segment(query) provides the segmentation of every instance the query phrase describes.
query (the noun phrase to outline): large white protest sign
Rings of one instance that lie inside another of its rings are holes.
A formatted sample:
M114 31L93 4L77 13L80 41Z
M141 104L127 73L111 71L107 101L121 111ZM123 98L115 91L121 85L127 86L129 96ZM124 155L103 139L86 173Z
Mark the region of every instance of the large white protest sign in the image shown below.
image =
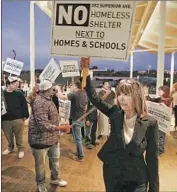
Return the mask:
M56 63L54 59L51 59L47 66L46 66L42 72L39 77L39 80L42 81L43 79L47 79L51 81L51 82L55 82L56 79L61 72L59 66L60 65Z
M7 72L11 74L13 74L19 76L23 67L24 63L20 61L14 60L10 58L7 58L6 62L5 63L3 71Z
M80 76L79 68L77 59L76 61L72 61L70 60L68 61L59 61L60 65L60 68L62 73L62 77L69 77Z
M70 115L71 105L71 101L67 100L59 100L59 112L60 118L67 119L69 119Z
M7 113L6 107L6 103L4 95L2 88L1 89L1 115L3 115Z
M99 0L83 1L76 0L68 1L64 1L54 1L53 6L52 28L51 33L51 55L55 56L59 55L78 56L87 56L109 58L124 60L128 58L129 45L131 40L131 36L132 26L134 18L136 5L135 1L105 1Z
M159 130L164 131L162 132L168 133L170 131L171 121L172 114L172 110L171 108L166 106L165 104L152 102L151 101L147 101L148 111L148 115L153 117L153 118L157 120L159 128Z

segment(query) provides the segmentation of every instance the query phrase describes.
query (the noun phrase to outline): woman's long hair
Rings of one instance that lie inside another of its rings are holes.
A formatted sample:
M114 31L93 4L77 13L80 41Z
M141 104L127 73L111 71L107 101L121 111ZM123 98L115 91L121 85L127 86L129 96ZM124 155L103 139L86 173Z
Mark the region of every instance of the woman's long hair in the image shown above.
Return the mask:
M132 79L127 79L129 80L121 80L118 86L117 87L117 95L118 97L121 93L132 96L135 109L135 111L139 117L142 117L147 116L147 107L145 97L144 91L141 84L139 82ZM117 101L117 105L120 107L118 100Z
M171 103L170 94L170 88L168 86L164 85L165 86L161 86L160 85L159 90L162 90L164 92L162 96L161 97L161 102L170 107Z

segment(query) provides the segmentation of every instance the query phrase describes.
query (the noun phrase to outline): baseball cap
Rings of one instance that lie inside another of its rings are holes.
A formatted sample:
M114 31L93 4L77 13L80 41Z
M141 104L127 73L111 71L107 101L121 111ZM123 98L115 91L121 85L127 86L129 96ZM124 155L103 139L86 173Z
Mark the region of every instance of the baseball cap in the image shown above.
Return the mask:
M44 79L46 80L42 80L39 84L39 91L45 91L51 88L52 86L53 88L53 84L50 80Z
M17 81L19 81L19 78L15 76L10 76L9 75L8 80L10 83Z

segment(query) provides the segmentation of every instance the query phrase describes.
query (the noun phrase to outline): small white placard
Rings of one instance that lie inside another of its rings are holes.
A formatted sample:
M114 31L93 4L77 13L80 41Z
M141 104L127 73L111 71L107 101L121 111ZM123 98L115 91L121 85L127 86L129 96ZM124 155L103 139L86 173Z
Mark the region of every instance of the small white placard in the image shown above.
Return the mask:
M19 76L20 76L20 74L22 70L24 63L20 61L14 60L10 58L7 58L6 62L5 63L3 71L7 72L11 74L13 74Z
M6 104L4 94L2 88L1 89L1 115L3 115L7 113L6 106Z
M59 98L59 116L64 119L69 119L70 115L71 105L71 101L67 100L60 100Z
M60 67L59 69L59 64L57 64L53 58L52 58L48 64L44 69L41 74L40 73L39 80L42 81L43 79L47 79L51 81L51 82L55 82L56 78L58 77L61 72Z
M68 61L59 61L61 70L62 72L62 77L69 77L80 76L79 68L78 63L78 61L76 60L70 60Z
M165 104L152 102L150 101L146 101L148 109L148 115L153 117L153 118L157 120L159 129L160 130L163 132L167 133L170 132L171 121L172 113L172 108L166 106Z

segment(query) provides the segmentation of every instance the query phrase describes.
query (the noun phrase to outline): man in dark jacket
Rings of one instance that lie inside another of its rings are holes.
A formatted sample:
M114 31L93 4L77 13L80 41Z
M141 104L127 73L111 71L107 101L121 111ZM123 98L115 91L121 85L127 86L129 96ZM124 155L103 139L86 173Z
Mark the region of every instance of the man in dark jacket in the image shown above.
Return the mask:
M26 120L29 116L28 108L26 100L24 96L21 92L17 91L16 92L17 86L18 78L9 76L7 82L7 89L8 90L4 91L4 95L7 107L7 113L2 116L2 128L4 132L6 138L8 142L8 149L7 149L1 154L6 155L14 151L14 134L16 141L16 145L18 149L18 158L23 158L24 156L23 134L24 126L24 120Z
M76 142L77 150L77 157L78 158L74 159L80 162L83 162L84 154L83 155L82 142L82 138L81 129L84 125L84 121L86 120L77 120L85 113L87 102L87 97L83 90L82 90L80 81L75 81L71 87L72 91L70 94L64 95L62 93L60 88L58 91L58 97L61 99L66 100L70 100L71 102L71 110L70 117L72 121L72 125L74 122L74 124L72 127L72 133L74 138Z

